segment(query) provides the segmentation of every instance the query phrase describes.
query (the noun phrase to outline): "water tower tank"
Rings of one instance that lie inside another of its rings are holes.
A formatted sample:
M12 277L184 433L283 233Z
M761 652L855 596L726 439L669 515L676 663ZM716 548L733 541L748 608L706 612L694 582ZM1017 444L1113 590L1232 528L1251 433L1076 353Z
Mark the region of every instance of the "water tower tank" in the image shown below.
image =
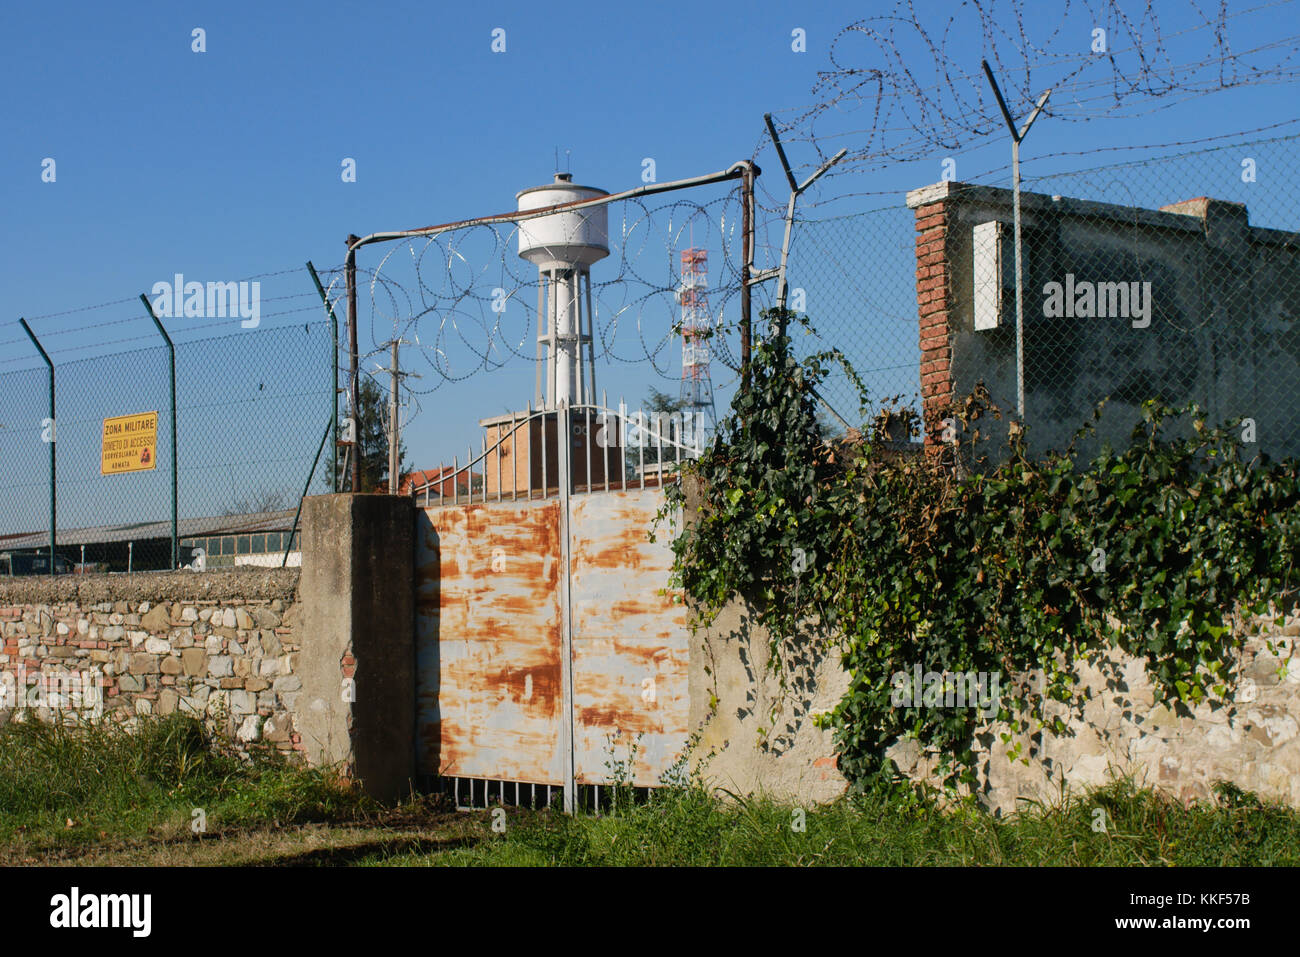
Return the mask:
M586 267L608 256L608 206L601 205L568 212L561 212L519 223L519 255L542 269ZM608 195L606 191L597 188L573 185L571 173L556 173L553 183L523 190L517 194L518 211L525 212L559 204L586 200Z

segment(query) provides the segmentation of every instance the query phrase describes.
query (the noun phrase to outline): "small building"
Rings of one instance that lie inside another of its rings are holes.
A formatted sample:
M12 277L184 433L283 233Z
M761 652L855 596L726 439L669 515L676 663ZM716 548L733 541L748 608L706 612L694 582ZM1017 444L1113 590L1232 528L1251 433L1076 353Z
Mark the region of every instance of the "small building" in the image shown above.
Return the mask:
M499 489L503 497L558 488L559 468L557 436L559 414L554 411L489 416L478 423L484 428L487 453L483 460L483 480L486 495L495 497ZM603 419L598 409L585 407L570 410L571 459L574 486L602 485L607 479L621 479L617 417L607 414Z
M1151 209L1022 191L1023 362L1018 369L1012 190L943 181L906 194L915 215L921 390L928 444L939 441L947 406L984 382L998 408L1015 414L1018 402L1018 370L1023 378L1025 425L1031 450L1063 449L1102 398L1110 397L1096 436L1077 447L1083 452L1105 439L1118 448L1126 444L1146 399L1159 398L1173 407L1197 401L1215 426L1240 417L1252 426L1243 440L1274 458L1300 455L1300 412L1293 399L1300 386L1300 310L1300 233L1252 226L1245 205L1202 197ZM1000 443L1008 419L981 425L984 436Z

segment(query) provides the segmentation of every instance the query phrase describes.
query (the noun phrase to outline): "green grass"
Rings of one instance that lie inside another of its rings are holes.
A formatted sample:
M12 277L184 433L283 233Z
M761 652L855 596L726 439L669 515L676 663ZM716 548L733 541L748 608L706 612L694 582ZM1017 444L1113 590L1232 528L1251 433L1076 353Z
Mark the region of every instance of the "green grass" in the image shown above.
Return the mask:
M1300 865L1300 811L1263 802L1227 784L1218 787L1214 802L1189 808L1126 780L1048 805L1029 804L1005 820L970 805L944 809L906 792L862 796L803 811L769 799L723 799L697 784L655 791L645 804L624 800L616 814L563 814L506 810L504 834L492 830L493 814L453 814L434 800L416 798L396 808L380 809L328 770L309 769L266 750L245 758L190 717L145 718L131 731L109 723L85 727L25 722L0 727L0 861L41 863L101 853L119 863L204 862L481 866L1131 865ZM208 831L199 843L189 831L193 808L206 811ZM1095 830L1101 810L1106 830Z
M612 816L567 816L546 812L511 815L504 834L492 833L488 815L483 816L483 839L477 845L428 855L410 854L374 860L370 863L509 866L669 866L950 865L1101 866L1294 865L1300 862L1300 813L1288 808L1262 806L1251 796L1228 787L1213 806L1187 808L1123 780L1089 794L1048 806L1030 806L1004 820L976 808L937 809L934 805L895 796L846 800L804 812L804 831L795 830L795 808L769 800L722 801L697 787L659 792L647 803ZM1098 807L1106 812L1106 832L1093 830Z
M211 736L196 718L175 715L143 718L133 730L108 721L84 726L33 721L13 722L0 729L0 843L22 838L25 843L65 845L160 833L189 833L194 808L205 812L207 831L354 818L366 810L366 801L328 772L296 765L268 748L242 759L229 744Z

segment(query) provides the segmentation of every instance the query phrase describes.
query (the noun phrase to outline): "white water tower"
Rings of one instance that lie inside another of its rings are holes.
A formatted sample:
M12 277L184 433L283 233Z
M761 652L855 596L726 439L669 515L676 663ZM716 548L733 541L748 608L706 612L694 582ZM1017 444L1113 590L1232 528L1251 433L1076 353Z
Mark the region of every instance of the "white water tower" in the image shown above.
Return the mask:
M608 255L607 206L599 205L572 211L564 211L519 222L519 255L539 267L538 314L538 324L536 401L539 408L554 409L560 404L591 405L595 402L592 308L589 266ZM523 190L517 194L517 210L522 212L609 195L602 189L573 185L570 173L556 173L552 184ZM546 371L545 392L542 383L543 365Z

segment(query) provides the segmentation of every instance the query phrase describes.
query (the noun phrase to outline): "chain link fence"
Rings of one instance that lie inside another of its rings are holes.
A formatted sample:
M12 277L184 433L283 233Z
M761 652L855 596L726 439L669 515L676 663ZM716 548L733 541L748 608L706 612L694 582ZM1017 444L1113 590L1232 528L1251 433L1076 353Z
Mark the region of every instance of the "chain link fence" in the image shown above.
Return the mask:
M1062 448L1107 398L1097 437L1078 446L1084 452L1105 440L1120 445L1140 418L1143 400L1201 404L1214 425L1239 419L1243 444L1275 458L1300 454L1300 323L1300 199L1286 187L1300 137L1283 136L1042 175L1024 172L1021 197L1022 321L1017 359L1014 203L1006 168L963 182L918 183L906 202L838 218L798 220L788 268L792 307L809 315L817 335L795 334L803 353L839 348L862 376L873 404L899 395L935 428L934 415L946 399L961 398L982 382L999 408L1023 415L1032 448ZM823 395L839 414L854 422L858 395L845 375L831 375Z
M173 464L172 377L169 351L139 300L106 304L97 315L72 317L72 326L47 319L30 323L54 363L56 417L51 427L49 373L26 336L5 340L2 363L29 367L0 372L0 574L47 573L50 538L50 439L56 440L57 570L69 571L84 563L87 569L118 571L168 568L172 561ZM280 284L309 290L278 298L291 308L263 313L258 328L241 328L238 321L210 323L184 316L162 320L175 342L175 504L181 563L193 563L196 546L211 554L210 565L235 564L234 554L261 554L238 563L280 564L279 548L292 528L294 513L311 474L310 494L332 490L330 443L323 438L333 418L334 360L331 324L305 270ZM238 542L222 557L226 536L260 534L259 549ZM104 328L115 324L137 334L115 339ZM158 344L118 351L123 343L150 341Z
M938 409L983 383L1001 409L1022 410L1032 447L1062 447L1104 397L1109 400L1097 439L1124 442L1146 399L1201 403L1214 423L1239 419L1243 443L1275 457L1300 455L1300 198L1285 188L1300 137L1281 136L1044 174L1027 162L1021 195L1022 321L1017 323L1013 196L1006 168L960 182L918 183L905 200L834 218L797 218L788 265L789 306L811 318L815 333L791 326L801 353L840 349L863 380L872 404L900 400L924 415L932 432ZM56 366L57 427L50 424L48 373L31 341L13 324L0 343L0 571L13 573L49 547L50 439L56 437L59 560L120 570L168 567L171 561L172 449L169 353L138 300L122 300L30 322ZM330 490L333 447L325 434L333 412L336 356L329 319L305 269L266 274L258 327L165 317L176 360L176 508L179 538L222 564L238 558L244 537L268 555L284 545L301 495ZM426 373L409 391L408 400L504 362L535 363L537 272L517 257L512 226L410 242L362 274L362 320L375 340L362 353L378 353L387 335L408 340L401 362ZM596 269L594 335L597 357L619 363L643 363L669 381L680 371L676 255L688 245L713 251L710 310L716 321L715 372L734 374L739 362L734 336L739 284L738 202L733 188L719 197L628 208L611 216L611 259ZM152 460L122 474L103 474L105 419L157 413ZM821 391L837 418L861 422L857 389L836 370ZM759 224L759 268L770 267L777 221L774 213ZM774 294L771 281L753 287L755 335L765 335L759 316ZM329 274L332 301L341 294L338 270Z
M1238 420L1243 446L1278 458L1300 455L1300 322L1300 200L1284 184L1295 167L1300 137L1283 137L1057 175L1026 177L1024 188L1041 210L1022 226L1024 293L1024 398L1026 420L1039 431L1039 444L1061 445L1067 424L1078 425L1098 400L1110 397L1099 435L1114 442L1139 418L1141 401L1154 397L1177 406L1193 400L1205 409L1213 425ZM989 381L1009 382L1013 356L995 358Z
M790 309L809 318L810 330L791 325L796 350L805 355L838 348L865 385L870 401L878 404L899 396L904 403L914 401L918 391L918 343L916 311L914 221L911 211L900 205L822 220L798 220L794 227L787 271ZM821 390L822 397L840 417L854 424L860 421L859 392L843 369L834 365Z

